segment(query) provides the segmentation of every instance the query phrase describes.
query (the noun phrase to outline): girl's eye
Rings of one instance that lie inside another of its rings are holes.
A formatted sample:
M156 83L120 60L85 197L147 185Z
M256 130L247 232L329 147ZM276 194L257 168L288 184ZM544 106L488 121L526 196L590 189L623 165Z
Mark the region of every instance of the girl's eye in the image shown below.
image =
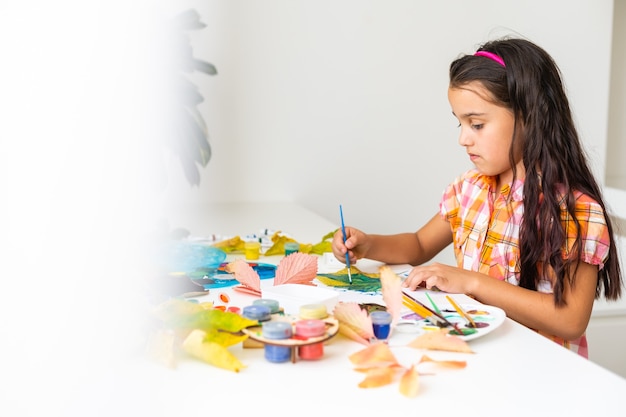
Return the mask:
M475 124L471 125L472 128L476 130L478 130L482 129L483 125L484 124Z

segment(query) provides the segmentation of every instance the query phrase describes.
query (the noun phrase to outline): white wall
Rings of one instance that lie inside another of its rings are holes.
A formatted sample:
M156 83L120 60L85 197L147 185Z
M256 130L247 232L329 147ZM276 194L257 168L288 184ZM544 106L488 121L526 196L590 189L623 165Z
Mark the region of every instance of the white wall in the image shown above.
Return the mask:
M612 1L450 1L442 2L337 0L331 1L202 1L196 7L209 27L193 37L197 55L217 65L218 77L198 77L207 101L201 106L208 124L214 155L204 172L200 189L182 195L182 201L293 200L331 220L338 220L338 204L343 204L347 223L372 232L393 232L414 230L435 213L443 187L470 164L457 141L458 132L446 98L448 64L461 53L472 53L481 42L503 35L519 34L545 47L561 67L580 131L601 181L604 177L612 14ZM176 168L171 175L174 189L185 190L191 188L178 178Z

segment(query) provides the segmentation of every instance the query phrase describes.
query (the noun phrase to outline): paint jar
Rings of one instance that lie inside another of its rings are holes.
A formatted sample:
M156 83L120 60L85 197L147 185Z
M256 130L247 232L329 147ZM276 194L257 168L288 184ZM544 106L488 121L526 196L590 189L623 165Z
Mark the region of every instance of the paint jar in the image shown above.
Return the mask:
M271 312L269 307L265 305L256 305L252 304L254 305L249 305L244 307L241 314L242 316L251 320L256 320L260 322L267 321L271 320Z
M299 315L300 319L325 319L328 315L327 309L325 304L308 304L306 305L302 305L299 310Z
M392 316L389 312L385 311L374 311L370 313L370 317L372 322L374 334L377 340L386 342L390 334L391 328Z
M271 321L263 323L262 334L265 339L272 340L279 340L290 339L293 334L292 324L290 322L282 321ZM289 361L291 357L291 346L272 345L271 342L265 344L265 350L264 354L266 359L271 362L278 363Z
M241 314L241 309L239 307L235 306L228 306L226 310L227 312L231 312L237 314Z
M271 315L272 314L277 314L283 312L279 305L278 301L273 299L269 299L261 298L263 299L258 299L253 301L252 305L263 305L267 306L270 310Z
M261 246L260 242L256 241L249 241L244 243L244 250L245 258L248 260L258 260L260 256L260 252Z
M326 332L326 325L323 320L315 319L309 319L305 320L298 320L295 324L295 337L301 340L305 340L309 338L324 336ZM323 355L324 348L323 346L323 342L319 342L306 345L298 346L298 354L301 359L310 360L315 360L320 359Z
M284 246L285 252L285 256L286 256L299 251L300 246L298 242L285 242Z

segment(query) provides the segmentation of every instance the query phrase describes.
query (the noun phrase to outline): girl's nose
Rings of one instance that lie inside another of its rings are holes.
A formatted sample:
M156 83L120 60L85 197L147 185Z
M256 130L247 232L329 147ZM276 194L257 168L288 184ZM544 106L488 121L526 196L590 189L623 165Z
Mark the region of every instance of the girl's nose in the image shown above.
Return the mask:
M463 128L462 127L459 136L458 141L460 145L466 147L470 145L471 145L471 134L468 132Z

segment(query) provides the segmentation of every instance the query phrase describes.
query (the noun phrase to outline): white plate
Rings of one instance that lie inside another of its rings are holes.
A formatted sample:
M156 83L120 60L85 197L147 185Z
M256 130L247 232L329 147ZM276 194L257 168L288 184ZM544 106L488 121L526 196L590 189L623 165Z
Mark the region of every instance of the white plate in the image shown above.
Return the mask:
M504 322L506 315L504 311L497 307L480 304L460 304L464 311L467 312L477 325L474 333L457 337L467 341L472 340L488 334L497 328ZM402 311L401 318L396 325L395 330L404 333L421 333L430 329L437 328L436 326L407 309ZM458 323L459 327L464 331L469 330L465 325L467 321L458 314L451 305L447 304L438 305L444 317L452 323Z

